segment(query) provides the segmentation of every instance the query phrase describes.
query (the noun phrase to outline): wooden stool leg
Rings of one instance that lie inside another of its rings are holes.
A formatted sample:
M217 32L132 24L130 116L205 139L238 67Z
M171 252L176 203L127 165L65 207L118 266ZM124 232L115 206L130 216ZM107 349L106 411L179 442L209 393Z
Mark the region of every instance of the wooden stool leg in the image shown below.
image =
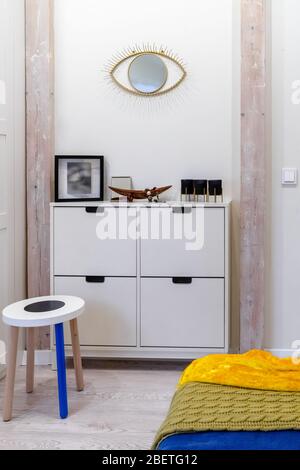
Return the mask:
M27 359L26 380L26 389L27 393L32 393L34 389L34 367L35 345L35 328L28 328L27 331Z
M4 400L3 421L7 422L12 419L12 413L13 399L15 379L16 367L17 358L18 344L19 328L15 327L9 327L9 339L8 350L7 369L7 373L5 387Z
M58 389L60 414L60 417L63 419L67 418L68 414L67 384L66 377L66 367L64 345L64 329L63 324L55 324L56 346L57 367Z
M84 383L82 365L79 336L78 329L78 324L77 319L74 319L70 321L70 326L72 342L73 356L74 366L76 378L77 388L78 391L83 391L84 389Z

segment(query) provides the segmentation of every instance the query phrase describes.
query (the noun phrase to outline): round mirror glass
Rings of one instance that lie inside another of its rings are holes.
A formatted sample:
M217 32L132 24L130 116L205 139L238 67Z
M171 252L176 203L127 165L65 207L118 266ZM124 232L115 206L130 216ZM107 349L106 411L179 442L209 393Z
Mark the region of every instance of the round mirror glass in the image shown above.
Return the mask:
M130 83L138 92L147 94L148 93L154 93L160 90L165 84L167 80L168 76L168 71L166 66L163 60L158 55L146 53L138 56L134 59L130 65L128 73Z

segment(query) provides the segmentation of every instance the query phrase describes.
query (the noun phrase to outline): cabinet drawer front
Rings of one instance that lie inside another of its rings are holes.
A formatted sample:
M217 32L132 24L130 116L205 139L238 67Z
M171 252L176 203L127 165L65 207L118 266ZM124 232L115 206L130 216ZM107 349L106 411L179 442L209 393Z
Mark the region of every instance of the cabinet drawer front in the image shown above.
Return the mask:
M194 208L187 213L179 211L174 213L172 209L162 209L161 214L166 213L168 218L164 219L165 226L171 225L171 239L165 239L160 235L159 239L147 238L144 235L141 241L141 276L153 276L157 277L176 276L211 277L224 277L225 273L225 212L223 208L206 208L204 209ZM181 233L180 227L186 227L185 237L177 240L174 234L174 227L179 227L179 233ZM147 233L147 229L142 225L147 223L147 216L144 212L141 217L141 226L142 234ZM198 245L187 238L192 235L197 233ZM149 225L154 225L151 215L151 221ZM189 227L193 227L191 232ZM142 212L146 210L142 208Z
M54 275L73 276L99 275L108 276L136 276L136 248L137 242L133 239L123 239L115 238L102 240L98 238L97 233L98 224L106 218L111 221L115 216L117 228L119 223L126 226L126 216L128 212L127 208L106 208L103 214L88 213L84 207L72 208L56 207L54 211ZM136 214L131 208L130 216L127 217L131 225L136 223L135 218ZM122 223L123 219L125 219L125 224ZM109 228L113 228L113 223Z
M225 318L224 313L224 279L193 279L186 283L174 283L174 279L141 279L141 345L145 347L200 348L223 348L225 331L224 326Z
M133 347L137 345L136 332L136 278L106 278L100 282L95 282L97 279L92 279L93 282L87 282L85 277L55 277L55 294L67 295L68 294L76 295L83 298L86 302L86 309L84 314L78 318L80 343L83 346L116 346ZM69 328L66 328L65 339L66 344L71 344Z

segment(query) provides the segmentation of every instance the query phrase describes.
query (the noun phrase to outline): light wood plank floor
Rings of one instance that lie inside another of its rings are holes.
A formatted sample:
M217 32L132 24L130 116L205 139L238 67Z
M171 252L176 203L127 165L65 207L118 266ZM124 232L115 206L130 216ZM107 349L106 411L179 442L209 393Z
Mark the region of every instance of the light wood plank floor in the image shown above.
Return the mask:
M25 394L25 367L20 367L17 372L14 406L14 419L9 423L0 422L0 450L9 449L52 449L129 450L137 449L148 450L151 446L154 436L166 414L180 374L186 364L134 362L87 362L84 372L86 387L84 392L76 393L74 371L68 368L68 384L70 417L66 420L58 419L56 377L56 373L48 367L37 367L35 391L32 395ZM0 399L2 404L4 381L0 381Z

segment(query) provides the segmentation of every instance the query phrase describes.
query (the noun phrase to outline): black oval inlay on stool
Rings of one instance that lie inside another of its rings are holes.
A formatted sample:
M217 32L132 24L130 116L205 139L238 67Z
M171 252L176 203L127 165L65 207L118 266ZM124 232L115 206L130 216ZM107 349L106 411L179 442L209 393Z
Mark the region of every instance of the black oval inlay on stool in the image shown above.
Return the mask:
M65 303L61 301L57 301L53 300L55 301L44 301L36 302L25 307L24 310L28 312L35 313L40 313L53 311L58 310L64 307Z

